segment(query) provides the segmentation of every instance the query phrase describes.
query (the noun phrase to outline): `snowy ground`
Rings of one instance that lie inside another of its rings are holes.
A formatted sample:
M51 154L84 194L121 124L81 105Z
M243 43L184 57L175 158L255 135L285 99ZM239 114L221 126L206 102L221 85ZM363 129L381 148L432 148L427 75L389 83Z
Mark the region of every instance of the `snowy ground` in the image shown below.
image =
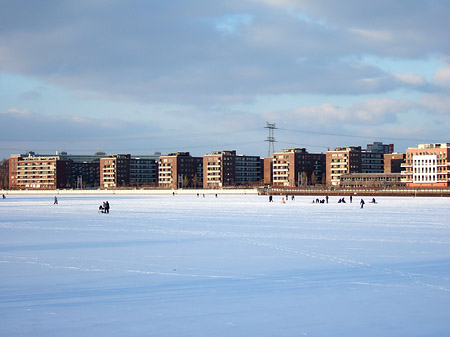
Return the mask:
M346 336L450 336L450 227L448 198L378 198L378 204L367 204L360 210L356 197L353 203L337 204L338 197L330 197L330 204L311 204L312 197L299 197L282 205L280 196L270 204L266 196L215 196L198 197L194 195L160 196L59 196L59 205L53 205L53 196L12 196L0 201L0 336L174 336L234 336ZM106 197L111 205L111 214L99 214L96 209Z

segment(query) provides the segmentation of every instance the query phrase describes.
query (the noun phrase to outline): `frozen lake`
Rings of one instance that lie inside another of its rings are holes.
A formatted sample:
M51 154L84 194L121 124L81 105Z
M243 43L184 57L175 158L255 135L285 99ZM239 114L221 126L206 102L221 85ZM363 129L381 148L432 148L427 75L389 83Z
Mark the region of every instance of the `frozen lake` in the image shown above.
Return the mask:
M378 204L368 203L360 210L358 197L351 203L337 204L338 197L330 197L329 204L311 204L312 197L299 197L282 205L280 196L270 204L266 196L198 196L193 195L159 196L59 196L59 205L53 205L53 196L12 195L0 201L0 336L169 336L173 337L192 336L259 336L365 336L450 336L450 198L377 198ZM111 214L98 214L98 205L107 198L111 205Z

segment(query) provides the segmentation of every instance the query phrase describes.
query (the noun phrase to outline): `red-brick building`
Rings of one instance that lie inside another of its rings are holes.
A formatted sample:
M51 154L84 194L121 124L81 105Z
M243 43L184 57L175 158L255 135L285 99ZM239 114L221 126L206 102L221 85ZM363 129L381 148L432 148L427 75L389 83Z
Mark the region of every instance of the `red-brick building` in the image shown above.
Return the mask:
M168 155L159 157L158 170L158 184L160 188L174 189L186 187L202 187L202 179L203 171L202 167L203 159L200 157L192 157L189 152L176 152L174 153L169 153Z
M289 187L313 185L322 183L323 178L325 175L325 168L326 158L325 154L313 154L309 153L303 148L296 148L292 149L285 149L281 152L274 153L272 160L271 179L265 177L265 181L272 181L273 186L284 186ZM266 174L269 174L270 170L265 170Z
M30 153L28 156L14 155L9 158L9 189L55 189L71 187L71 162L68 160L63 160L58 156L36 156Z

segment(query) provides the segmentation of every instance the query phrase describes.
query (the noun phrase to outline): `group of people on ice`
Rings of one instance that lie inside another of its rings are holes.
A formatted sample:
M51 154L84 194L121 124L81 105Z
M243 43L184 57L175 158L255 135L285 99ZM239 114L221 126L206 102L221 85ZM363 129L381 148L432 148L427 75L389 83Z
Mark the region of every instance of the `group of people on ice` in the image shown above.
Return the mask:
M321 204L328 203L330 197L326 196L325 199L321 199L317 198L312 201L312 203L319 203ZM286 195L286 198L283 197L281 203L285 204L288 199L289 201L289 196ZM346 203L345 197L343 197L338 200L338 203ZM363 198L362 200L361 198L360 203L361 208L363 208L365 204L365 202ZM269 195L269 202L273 202L273 196L271 195ZM371 198L373 199L369 202L375 204L376 202L375 198ZM352 203L353 199L353 197L351 194L349 198L350 199L350 203ZM294 200L294 196L292 196L292 200Z
M109 203L110 202L106 201L104 202L103 203L103 204L99 206L99 213L109 213L110 207Z

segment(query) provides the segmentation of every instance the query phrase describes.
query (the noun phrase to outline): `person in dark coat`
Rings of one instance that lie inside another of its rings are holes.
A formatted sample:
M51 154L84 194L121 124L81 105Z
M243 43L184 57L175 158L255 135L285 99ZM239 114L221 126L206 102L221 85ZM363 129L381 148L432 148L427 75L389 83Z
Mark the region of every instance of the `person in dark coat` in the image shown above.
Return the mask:
M54 198L54 204L58 204L58 200L56 196Z
M362 209L365 203L363 199L361 199L360 204L361 205L361 209Z
M105 212L108 213L109 213L110 206L108 201L106 201L105 204Z

